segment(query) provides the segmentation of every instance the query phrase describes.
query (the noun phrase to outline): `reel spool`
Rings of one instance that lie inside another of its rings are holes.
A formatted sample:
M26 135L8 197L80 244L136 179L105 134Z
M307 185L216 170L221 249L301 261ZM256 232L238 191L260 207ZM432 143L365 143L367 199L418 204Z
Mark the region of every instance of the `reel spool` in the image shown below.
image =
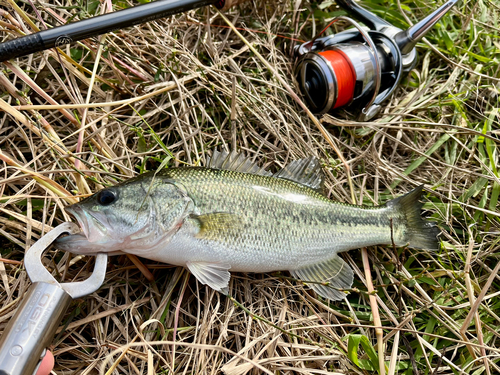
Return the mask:
M303 94L308 105L314 113L321 114L332 111L344 106L359 112L358 121L367 121L378 114L384 101L390 97L400 82L403 73L407 73L415 66L417 59L415 45L459 0L451 0L420 22L404 31L386 22L350 0L337 0L337 3L350 12L358 16L371 30L366 30L350 17L337 17L322 31L313 40L296 47L294 52L296 59L294 74L300 90ZM346 21L355 27L332 36L320 37L331 25L340 20Z

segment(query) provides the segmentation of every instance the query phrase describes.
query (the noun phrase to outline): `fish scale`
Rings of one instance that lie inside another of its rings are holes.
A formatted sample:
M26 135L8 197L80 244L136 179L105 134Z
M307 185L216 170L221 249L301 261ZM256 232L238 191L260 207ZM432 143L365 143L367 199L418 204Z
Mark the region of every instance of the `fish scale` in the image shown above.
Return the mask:
M262 272L289 270L293 276L306 281L322 297L336 300L346 297L341 290L352 287L353 271L337 253L366 246L392 243L424 249L436 249L438 229L420 218L422 186L379 207L356 206L332 201L320 192L323 178L318 160L312 157L294 161L273 176L237 154L215 153L207 167L168 168L158 173L147 173L97 193L68 209L78 220L85 233L61 239L60 247L76 253L116 252L132 253L150 259L187 267L199 281L219 291L227 292L231 271L250 272Z
M248 226L239 237L225 236L225 231L212 236L235 250L239 248L251 248L256 251L267 249L292 254L296 257L302 257L309 254L305 245L324 249L329 252L361 247L368 243L391 243L389 218L382 208L364 208L334 202L311 189L289 180L243 173L200 168L179 168L165 171L163 176L181 184L188 190L200 214L215 212L228 212L245 217ZM349 217L349 222L345 222L344 217ZM261 239L256 242L251 236ZM393 226L399 225L396 219Z

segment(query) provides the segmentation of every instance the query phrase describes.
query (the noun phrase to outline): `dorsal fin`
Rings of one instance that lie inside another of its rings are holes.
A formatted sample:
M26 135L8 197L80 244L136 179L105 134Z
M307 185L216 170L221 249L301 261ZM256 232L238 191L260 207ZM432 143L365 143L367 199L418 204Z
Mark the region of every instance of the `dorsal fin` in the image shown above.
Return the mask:
M223 151L214 150L212 157L208 157L207 168L236 171L243 173L247 173L266 176L272 176L272 173L260 167L248 159L242 154L238 153L234 151L230 153Z
M313 189L320 191L322 190L324 176L322 172L320 162L316 157L311 156L306 158L295 160L273 175L274 177L287 179L307 186Z

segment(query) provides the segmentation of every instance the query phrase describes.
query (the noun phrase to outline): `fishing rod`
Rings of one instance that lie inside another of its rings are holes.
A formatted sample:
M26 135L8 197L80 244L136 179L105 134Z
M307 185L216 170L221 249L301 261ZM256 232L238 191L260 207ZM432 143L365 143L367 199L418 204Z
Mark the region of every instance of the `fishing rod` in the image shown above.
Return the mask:
M379 113L385 100L389 99L399 84L402 76L414 68L417 61L416 45L427 33L459 0L451 0L408 29L403 30L387 22L351 0L336 0L337 4L368 26L368 30L349 17L337 17L321 32L314 39L296 47L294 51L295 63L294 74L306 102L313 112L320 114L333 111L344 106L357 113L359 121L368 121ZM330 36L321 36L325 30L340 19L355 27Z
M0 44L0 62L56 47L60 47L71 43L154 20L206 6L213 5L222 11L248 0L158 0L153 2L90 18L45 30L12 40Z
M339 5L367 25L368 30L349 17L337 17L318 35L312 40L296 47L294 51L295 63L294 74L306 102L313 112L320 114L334 111L338 108L346 106L358 114L359 121L368 121L380 112L383 102L390 98L399 84L403 75L415 67L417 60L416 45L426 34L459 0L450 0L419 22L405 31L387 22L359 5L353 0L336 0ZM105 33L209 5L213 5L223 11L246 0L158 0L150 3L56 27L0 44L0 62L50 48L57 47ZM327 28L341 19L355 27L330 36L321 36Z

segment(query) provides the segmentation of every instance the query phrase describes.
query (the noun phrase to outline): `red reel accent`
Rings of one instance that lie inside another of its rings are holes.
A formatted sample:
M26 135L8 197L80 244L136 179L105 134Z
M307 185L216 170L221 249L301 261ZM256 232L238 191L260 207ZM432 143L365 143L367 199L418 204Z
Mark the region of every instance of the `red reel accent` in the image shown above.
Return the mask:
M342 51L336 50L329 50L325 51L319 52L331 65L335 73L337 80L337 84L338 90L337 99L333 107L336 108L343 106L351 102L353 97L356 79L356 76L354 68L351 63L350 59Z

